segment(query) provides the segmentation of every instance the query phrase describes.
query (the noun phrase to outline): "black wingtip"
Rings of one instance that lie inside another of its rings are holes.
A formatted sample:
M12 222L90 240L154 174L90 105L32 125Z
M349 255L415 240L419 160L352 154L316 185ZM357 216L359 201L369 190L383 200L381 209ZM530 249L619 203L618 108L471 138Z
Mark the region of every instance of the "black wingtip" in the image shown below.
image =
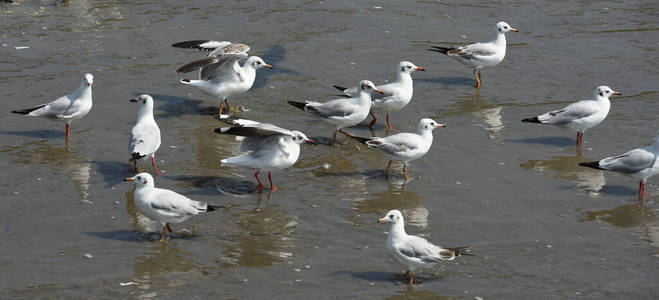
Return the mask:
M287 103L304 111L307 104L303 102L289 101L287 101Z
M526 118L521 120L521 122L539 123L543 123L537 118L539 117L534 117L530 118Z
M464 247L460 247L448 248L447 250L453 251L455 254L455 256L475 256L475 255L470 253L470 250L471 246L462 246Z
M215 211L221 208L224 209L229 209L225 206L219 205L207 205L207 212Z
M27 115L28 114L31 112L44 107L45 105L46 104L38 106L32 108L16 110L11 111L11 113Z
M147 155L140 155L140 153L136 152L132 153L131 152L131 157L129 161L135 161L142 158L146 156Z
M333 87L342 92L344 92L347 88L336 85L333 85Z
M432 51L439 52L443 54L448 54L446 53L454 48L450 48L435 46L431 46L431 48L426 50Z
M585 162L579 163L579 166L588 167L595 169L598 169L603 170L599 165L599 161L593 161L589 162Z
M208 42L208 40L190 40L192 41L187 41L175 43L171 45L172 47L181 48L187 48L200 49L199 46L201 44Z

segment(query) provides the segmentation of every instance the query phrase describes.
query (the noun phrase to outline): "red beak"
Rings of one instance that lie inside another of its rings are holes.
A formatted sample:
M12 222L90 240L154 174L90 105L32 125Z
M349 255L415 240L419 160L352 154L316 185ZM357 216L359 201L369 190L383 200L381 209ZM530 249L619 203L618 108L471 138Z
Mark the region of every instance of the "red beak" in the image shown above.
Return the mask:
M416 70L419 71L427 71L422 67L417 67Z
M611 94L616 95L621 95L623 94L617 91L615 91Z
M128 100L131 102L137 102L137 99L133 98L133 99Z
M307 139L306 142L311 144L316 145L317 143L317 142L311 139Z

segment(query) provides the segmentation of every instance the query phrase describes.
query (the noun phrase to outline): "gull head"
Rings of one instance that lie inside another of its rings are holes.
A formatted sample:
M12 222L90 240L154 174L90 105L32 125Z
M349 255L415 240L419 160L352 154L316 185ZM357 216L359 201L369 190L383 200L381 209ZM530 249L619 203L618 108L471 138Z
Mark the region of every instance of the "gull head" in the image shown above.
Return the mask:
M262 68L267 68L271 69L274 68L270 65L265 63L260 57L256 56L252 56L247 59L246 63L256 70Z
M610 87L606 86L600 86L595 89L595 91L594 95L595 99L602 98L608 99L610 95L622 95L621 93L613 90Z
M148 104L153 105L153 99L150 95L144 94L143 94L135 98L128 100L131 102L135 102L140 104L140 107L144 106Z
M93 75L89 73L86 73L84 76L83 80L82 82L83 86L91 86L93 82Z
M125 177L124 181L132 181L139 188L147 186L154 187L154 179L149 173L143 172L132 177L126 178Z
M306 142L312 144L317 144L315 141L307 137L306 135L299 131L294 131L292 132L293 134L292 139L295 143L300 144L304 142Z
M439 128L446 127L446 124L442 124L435 121L429 118L425 118L421 120L420 121L418 125L418 131L422 133L427 131L431 131L435 129L435 128Z
M380 90L376 88L376 87L371 81L367 80L362 80L359 86L361 91L369 93L372 91L374 91L378 93L382 94L384 93Z
M501 33L505 33L509 31L518 32L518 30L513 28L507 23L502 21L496 24L496 28L497 32Z
M401 212L398 210L391 210L382 218L378 219L378 223L391 223L395 224L399 222L404 222L403 216Z
M415 71L425 71L425 69L421 67L419 67L408 61L403 61L398 64L398 68L399 72L406 73L411 73Z

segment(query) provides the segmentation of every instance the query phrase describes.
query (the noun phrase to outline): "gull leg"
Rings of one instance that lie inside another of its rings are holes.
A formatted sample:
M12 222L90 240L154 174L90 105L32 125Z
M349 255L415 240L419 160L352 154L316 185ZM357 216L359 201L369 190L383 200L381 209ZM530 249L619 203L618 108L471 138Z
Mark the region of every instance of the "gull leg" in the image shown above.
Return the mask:
M268 178L270 185L270 191L277 191L277 188L273 185L271 177L271 172L268 172Z
M410 276L409 287L412 287L413 283L413 273L414 272L410 271Z
M373 127L377 121L377 119L373 112L371 110L369 113L372 118L372 119L369 123L369 127Z
M333 142L335 145L337 141L336 137L337 137L338 130L334 132L333 137Z
M254 176L258 182L259 183L259 187L258 185L257 189L259 192L262 188L263 187L262 183L259 178L258 175L260 171L256 171L254 175Z
M391 127L390 122L390 114L391 113L387 112L386 117L386 121L388 128L388 130L393 131L395 130Z
M339 129L339 133L340 132L343 134L348 135L352 137L354 137L354 135L350 133L346 132L341 129Z
M67 142L70 140L70 126L67 122L66 127L66 136L65 138Z
M642 179L639 183L639 192L638 196L640 205L643 205L644 200L645 188L645 184Z
M166 228L167 227L163 226L163 230L160 240L160 242L163 242L166 236Z
M173 232L173 231L170 226L170 223L166 223L165 228L166 226L166 228L170 233Z
M136 173L138 172L137 165L137 161L135 161L137 160L133 161L133 172Z
M392 160L391 159L388 163L388 164L384 171L384 175L387 176L389 170L392 164Z
M577 133L577 142L576 140L577 146L577 151L578 155L581 155L582 151L582 146L583 132L579 131Z
M228 102L228 97L224 99L224 102L226 106L229 113L231 112L231 109Z
M154 172L156 175L160 175L165 172L159 172L157 169L155 161L155 156L152 156L152 164L154 171Z
M474 78L476 79L476 83L474 87L479 88L480 88L481 82L479 76L477 76L477 73L478 69L474 69L473 74Z
M406 182L409 178L407 174L406 169L407 164L405 163L404 162L403 170L404 174L404 178Z

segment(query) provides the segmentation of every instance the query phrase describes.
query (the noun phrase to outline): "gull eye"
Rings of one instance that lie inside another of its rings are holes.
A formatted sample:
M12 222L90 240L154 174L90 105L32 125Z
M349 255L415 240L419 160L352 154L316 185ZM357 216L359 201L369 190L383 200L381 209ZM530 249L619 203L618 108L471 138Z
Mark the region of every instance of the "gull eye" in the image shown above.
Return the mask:
M390 217L388 218L393 219L394 217L394 215L392 214L388 216Z
M141 177L139 176L136 178L139 180L141 180Z

